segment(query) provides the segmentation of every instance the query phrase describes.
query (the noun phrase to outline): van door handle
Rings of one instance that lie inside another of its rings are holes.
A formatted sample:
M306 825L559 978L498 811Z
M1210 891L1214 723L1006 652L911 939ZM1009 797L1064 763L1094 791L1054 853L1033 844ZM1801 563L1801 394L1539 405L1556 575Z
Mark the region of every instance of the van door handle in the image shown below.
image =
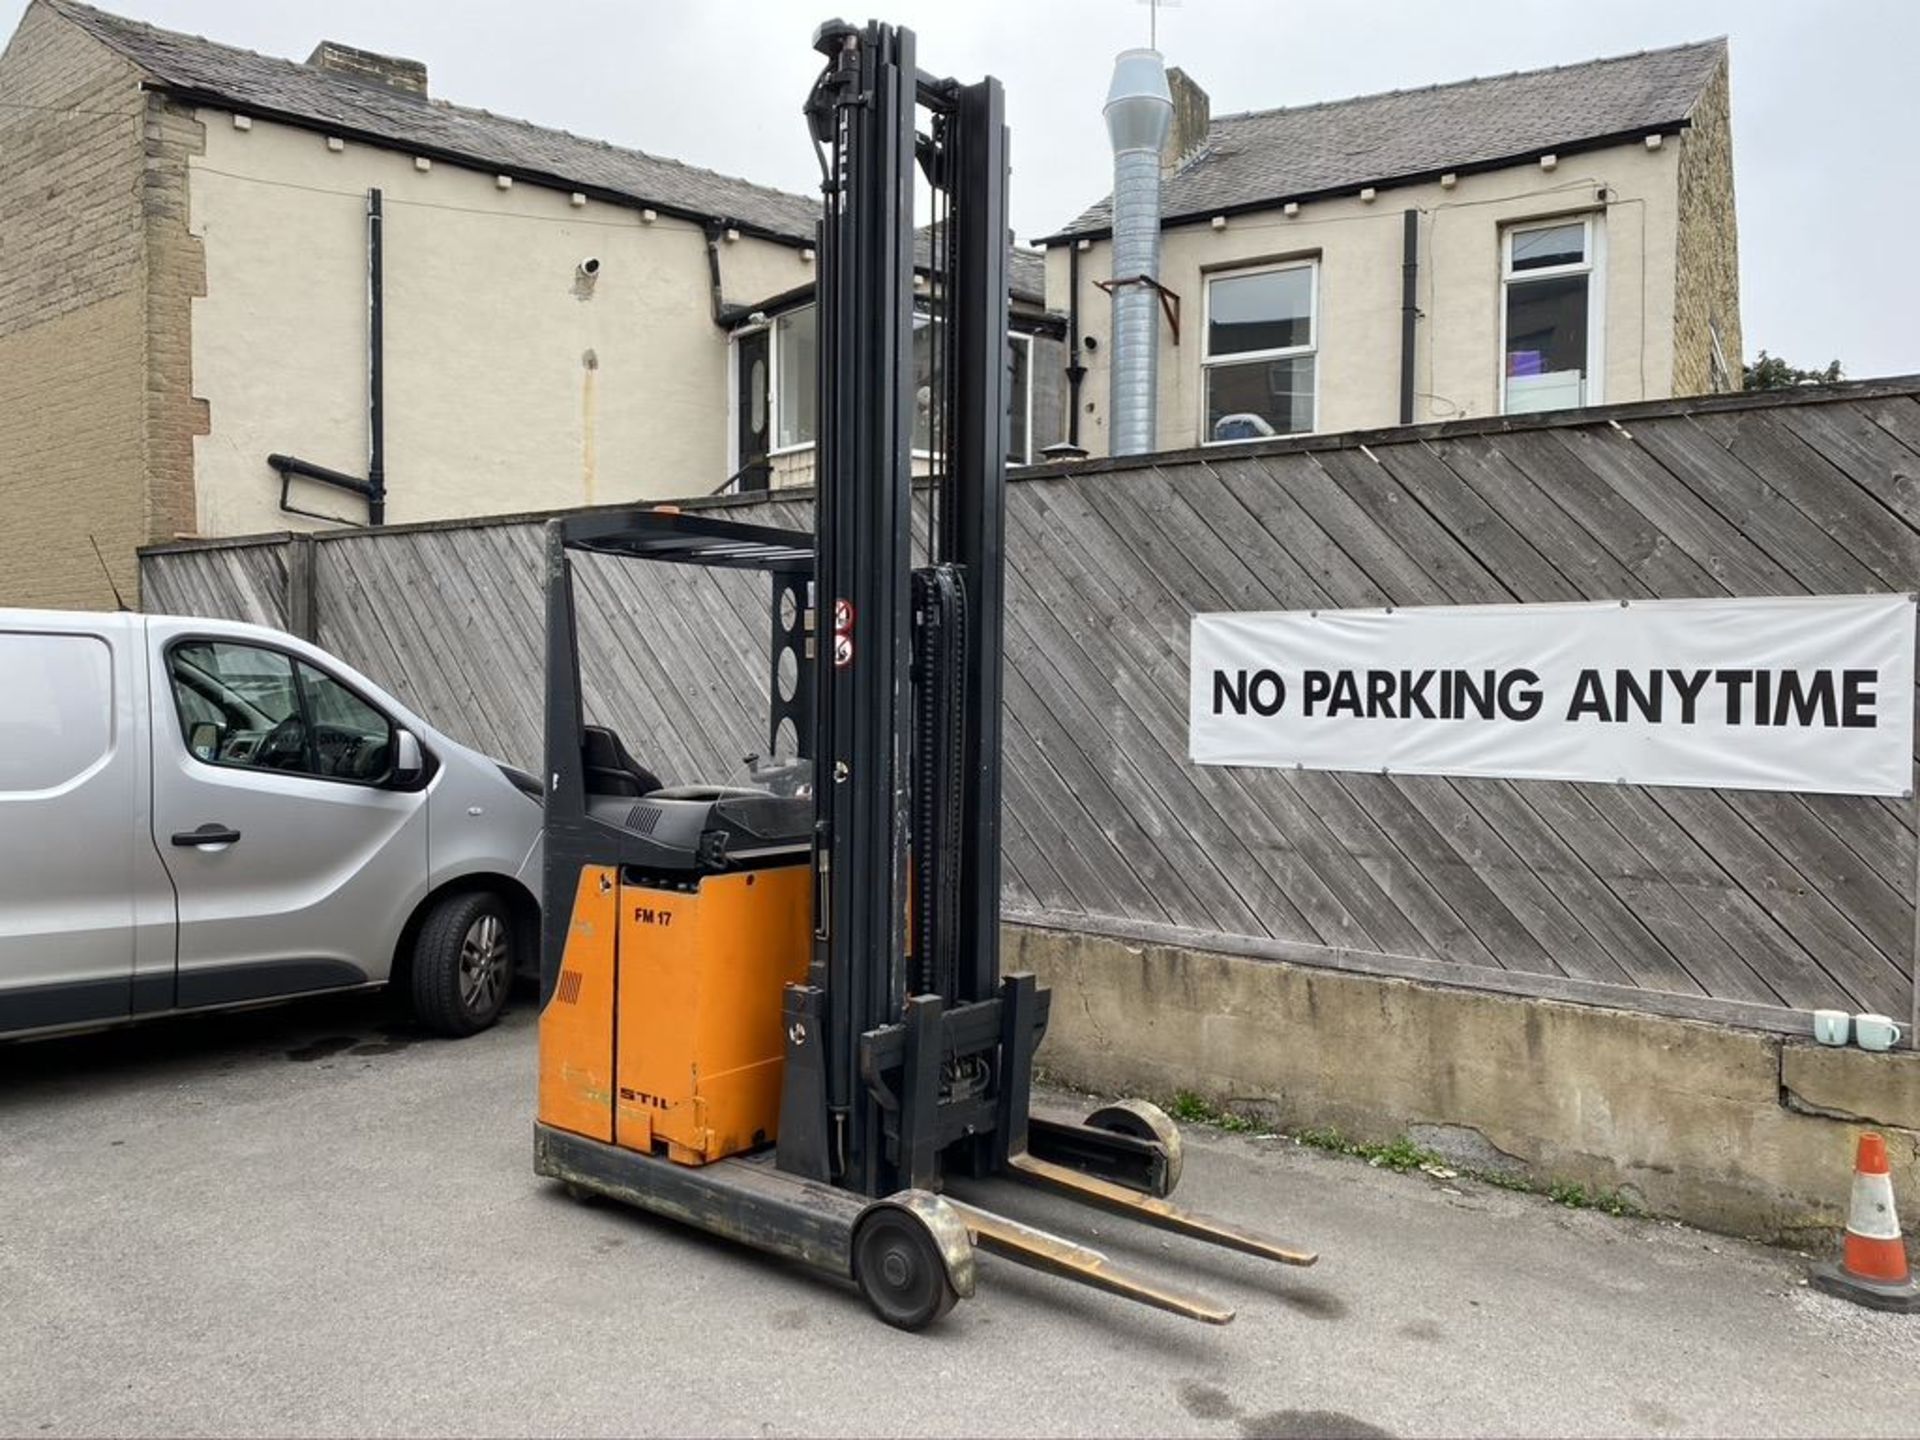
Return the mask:
M227 827L217 822L209 822L192 831L177 832L171 836L171 843L177 847L193 847L218 844L231 844L240 840L241 834L238 830Z

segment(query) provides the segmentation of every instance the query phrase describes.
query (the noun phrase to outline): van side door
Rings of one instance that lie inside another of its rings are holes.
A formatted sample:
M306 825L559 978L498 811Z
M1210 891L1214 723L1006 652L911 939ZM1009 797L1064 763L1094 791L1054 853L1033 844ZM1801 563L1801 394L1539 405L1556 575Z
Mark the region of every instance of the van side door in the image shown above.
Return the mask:
M143 904L152 900L152 853L144 824L143 701L139 617L42 615L0 611L0 1033L123 1019L131 1012L137 924ZM172 914L163 894L157 939L170 988Z
M188 620L152 622L150 666L157 702L154 732L154 835L174 880L179 906L178 1003L184 1007L222 1004L385 979L401 927L428 886L428 819L425 787L389 785L398 727L391 717L315 661L255 637L229 637Z

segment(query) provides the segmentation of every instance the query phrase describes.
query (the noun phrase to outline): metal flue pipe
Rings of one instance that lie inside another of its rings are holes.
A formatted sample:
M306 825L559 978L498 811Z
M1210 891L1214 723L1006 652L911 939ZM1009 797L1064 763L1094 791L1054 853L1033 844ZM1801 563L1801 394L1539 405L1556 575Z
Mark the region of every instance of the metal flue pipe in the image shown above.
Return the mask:
M1161 56L1157 50L1142 48L1123 51L1117 58L1104 113L1114 155L1111 369L1109 449L1116 456L1146 453L1154 448L1157 387L1160 231L1160 155L1171 126L1173 106Z

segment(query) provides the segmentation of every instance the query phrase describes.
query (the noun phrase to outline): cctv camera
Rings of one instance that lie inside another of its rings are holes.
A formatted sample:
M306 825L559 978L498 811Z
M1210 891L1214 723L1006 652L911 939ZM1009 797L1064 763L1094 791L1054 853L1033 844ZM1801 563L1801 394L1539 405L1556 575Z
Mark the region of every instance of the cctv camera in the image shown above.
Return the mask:
M602 262L596 257L589 256L580 261L577 268L580 276L590 280L597 276Z

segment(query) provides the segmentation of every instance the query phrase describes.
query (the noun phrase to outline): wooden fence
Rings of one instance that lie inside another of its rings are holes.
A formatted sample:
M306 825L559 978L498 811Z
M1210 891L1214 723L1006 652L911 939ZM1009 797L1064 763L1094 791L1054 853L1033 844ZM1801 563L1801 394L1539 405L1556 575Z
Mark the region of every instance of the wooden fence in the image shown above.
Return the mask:
M1010 485L1006 706L1005 904L1014 918L1357 969L1789 1029L1816 1005L1913 1014L1916 856L1912 805L1901 801L1746 792L1194 767L1186 758L1187 624L1195 611L1915 590L1920 587L1920 380L1384 431L1045 469ZM539 764L543 630L539 517L154 547L141 558L148 610L240 617L303 630L465 741L523 764ZM584 677L593 713L621 729L635 753L673 780L725 776L763 742L765 598L755 577L599 561L583 569ZM811 503L802 492L763 502L723 502L742 519L806 527Z

